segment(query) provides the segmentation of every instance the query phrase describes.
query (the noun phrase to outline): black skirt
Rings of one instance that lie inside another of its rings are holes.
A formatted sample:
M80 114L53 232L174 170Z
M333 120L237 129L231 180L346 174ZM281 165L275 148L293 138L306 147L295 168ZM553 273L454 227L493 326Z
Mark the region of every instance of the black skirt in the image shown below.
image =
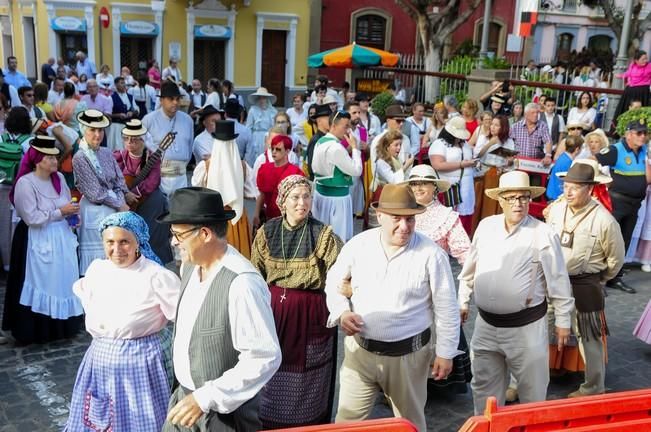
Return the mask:
M471 368L471 364L469 354L469 348L462 328L460 326L460 335L458 349L464 353L454 357L452 370L448 377L442 380L438 380L428 379L428 396L446 398L450 398L457 394L462 394L467 393L468 389L467 383L471 381L472 377Z
M619 101L614 115L615 123L616 125L617 118L622 114L628 110L630 103L636 100L641 101L643 107L651 105L651 93L648 85L641 85L643 86L626 87L622 96Z
M69 318L64 320L52 318L46 315L33 312L31 308L20 304L20 299L25 276L26 261L28 246L28 226L21 220L17 226L13 237L12 244L10 266L6 287L2 325L3 331L10 331L17 344L24 345L35 343L44 343L55 340L74 337L80 330L84 321L84 315Z

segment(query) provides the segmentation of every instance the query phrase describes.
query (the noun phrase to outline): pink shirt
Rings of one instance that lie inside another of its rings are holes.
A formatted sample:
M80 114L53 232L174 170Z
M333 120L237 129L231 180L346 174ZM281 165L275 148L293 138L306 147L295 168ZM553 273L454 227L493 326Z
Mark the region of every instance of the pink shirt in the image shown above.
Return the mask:
M626 79L627 86L631 87L640 86L647 86L651 85L651 62L646 64L645 66L640 66L636 63L632 62L627 70L621 77Z
M173 272L142 256L129 267L119 268L107 259L93 261L88 268L84 277L73 284L73 291L80 299L86 314L85 322L87 331L95 338L103 337L115 339L133 339L153 334L164 328L168 321L174 320L180 291L181 281Z
M427 206L427 210L424 213L416 215L416 231L421 232L435 242L448 254L457 259L460 265L463 265L470 249L471 243L469 238L460 221L458 213L440 203L435 197L434 201Z

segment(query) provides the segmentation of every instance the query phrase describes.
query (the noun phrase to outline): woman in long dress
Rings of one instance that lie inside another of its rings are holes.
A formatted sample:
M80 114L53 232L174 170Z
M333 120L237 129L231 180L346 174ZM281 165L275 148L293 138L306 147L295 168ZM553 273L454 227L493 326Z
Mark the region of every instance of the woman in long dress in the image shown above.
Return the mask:
M17 214L21 218L13 238L11 263L4 303L3 330L9 330L18 344L43 343L58 339L73 337L80 329L83 317L81 304L72 292L72 285L79 277L76 251L77 240L65 217L76 215L79 211L78 205L71 202L71 195L63 177L57 170L57 156L60 152L55 146L55 139L45 136L36 136L23 158L14 188L10 194L10 200L15 206Z
M152 152L146 149L144 140L148 138L147 131L140 120L132 119L126 123L122 131L122 136L125 149L113 151L113 155L125 178L131 182L135 182L137 178L139 183L126 183L130 190L125 193L125 199L130 208L143 218L147 224L150 237L150 243L155 254L165 263L171 262L173 258L172 250L170 244L170 224L156 222L156 218L167 211L167 199L159 188L161 178L160 169L161 163L159 158L150 163ZM149 171L141 180L139 177L144 169Z
M258 230L254 241L251 260L269 285L272 300L271 304L282 353L282 364L274 376L261 391L259 415L264 428L275 428L330 423L333 402L337 355L337 328L326 328L328 312L324 290L327 272L334 263L342 246L342 242L334 233L331 227L323 224L310 216L311 202L311 185L304 176L292 175L283 180L279 186L277 203L283 215L268 221Z
M83 197L80 202L81 227L78 231L80 263L79 267L80 275L84 275L91 262L97 258L102 259L104 255L101 237L98 230L99 222L105 217L117 211L125 211L129 210L124 194L129 191L125 183L122 172L109 149L100 146L104 136L104 131L110 124L108 118L98 111L92 109L81 112L78 118L83 136L79 143L79 150L73 157L72 164L76 185Z
M408 182L419 204L426 206L427 210L423 213L416 216L416 230L424 234L436 243L462 266L470 249L470 240L460 221L458 213L452 209L441 204L437 198L438 192L445 192L450 186L449 182L437 178L434 169L427 165L418 165L411 170ZM467 392L467 384L472 378L468 345L463 331L461 328L458 350L464 352L453 359L453 369L445 380L428 380L428 394L435 394L449 398L456 394Z
M74 386L66 432L115 431L160 431L165 420L173 379L171 367L171 351L172 333L167 324L175 318L181 283L177 275L164 268L148 243L148 230L145 221L133 212L113 213L98 223L98 231L102 235L105 258L93 261L85 276L74 284L73 291L80 299L86 314L86 330L94 337L79 367Z
M261 87L254 93L248 96L248 102L252 105L249 110L246 122L246 126L252 131L253 153L256 157L264 152L265 146L265 135L274 125L274 119L277 112L273 105L276 101L276 96L268 92L266 88Z

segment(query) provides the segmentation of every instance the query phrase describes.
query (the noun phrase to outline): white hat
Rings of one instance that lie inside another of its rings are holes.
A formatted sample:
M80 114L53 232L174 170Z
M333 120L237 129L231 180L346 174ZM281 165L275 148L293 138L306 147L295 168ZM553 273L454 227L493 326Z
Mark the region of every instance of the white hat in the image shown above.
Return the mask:
M320 104L324 105L328 105L334 103L338 103L337 99L331 95L326 95L323 99L322 103Z
M553 71L553 67L550 65L545 65L541 70L542 73L548 73L552 71Z
M456 138L466 140L470 137L470 133L466 127L466 123L464 118L460 116L456 116L449 119L445 124L444 129Z
M257 89L255 93L253 93L248 96L248 100L250 104L255 104L257 100L257 98L262 97L266 97L271 99L271 104L273 105L276 101L277 100L276 96L268 92L268 91L265 87L261 87Z
M437 189L441 192L445 192L450 189L450 182L446 180L441 179L436 175L436 171L430 166L426 164L421 164L416 166L411 169L409 177L407 183L423 181L426 182L430 182L434 183Z
M545 188L538 186L531 186L529 176L526 172L515 170L502 174L499 180L499 187L485 190L485 194L490 198L497 200L502 193L510 191L530 191L532 199L541 195L545 192Z

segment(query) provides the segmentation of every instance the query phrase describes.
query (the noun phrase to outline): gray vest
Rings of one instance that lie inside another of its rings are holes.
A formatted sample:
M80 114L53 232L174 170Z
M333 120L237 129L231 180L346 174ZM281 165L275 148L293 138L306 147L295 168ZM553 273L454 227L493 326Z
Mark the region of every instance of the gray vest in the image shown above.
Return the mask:
M190 372L194 383L197 388L203 386L205 382L215 380L237 364L239 352L233 348L228 310L228 300L231 284L238 274L224 267L216 275L203 302L193 328L189 346ZM256 396L229 415L212 412L213 416L208 422L208 431L221 431L230 430L243 431L256 430L259 423ZM182 275L181 294L180 303L195 266L186 266ZM174 332L176 334L176 326Z
M554 114L552 121L551 130L551 138L553 147L557 146L559 142L560 133L559 129L560 127L559 114ZM541 113L542 121L547 125L548 125L546 113Z

